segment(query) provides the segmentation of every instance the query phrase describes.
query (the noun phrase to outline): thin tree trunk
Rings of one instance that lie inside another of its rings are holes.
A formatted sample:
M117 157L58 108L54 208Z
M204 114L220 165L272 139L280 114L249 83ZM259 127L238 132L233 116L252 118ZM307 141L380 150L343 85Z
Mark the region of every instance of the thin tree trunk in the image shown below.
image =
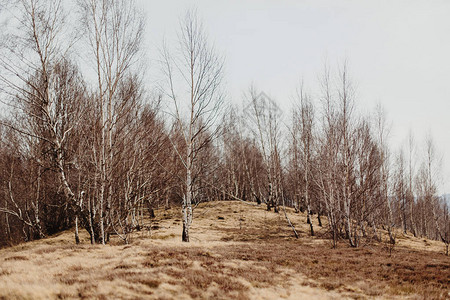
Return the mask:
M321 208L319 205L317 220L318 218L318 226L320 227L324 226L322 225L321 216Z
M37 173L38 172L36 197L35 202L32 201L31 203L34 213L34 225L40 239L45 237L44 232L43 234L39 216L40 212L39 211L39 200L40 196L41 180L41 168L39 165Z
M8 238L8 240L11 240L11 230L9 222L9 217L8 213L5 212L5 224L6 222L5 231L6 235ZM8 209L8 203L5 197L5 208Z
M289 225L292 229L294 234L297 239L299 238L299 236L294 226L291 222L288 216L286 211L285 204L284 195L282 195L282 201L284 214L287 221Z
M417 238L417 233L415 223L413 217L413 212L414 198L411 194L413 194L410 192L410 216L411 230L415 238L416 236Z
M182 242L189 242L190 240L189 231L192 220L192 173L191 175L192 169L192 163L191 159L192 155L192 144L188 143L186 167L186 190L184 198L182 210L183 218L183 223Z
M91 244L94 245L95 243L95 234L93 226L93 218L94 216L92 207L93 205L91 202L94 200L88 199L88 207L89 225L89 231L91 238Z
M75 238L76 244L79 244L80 242L79 236L78 223L78 215L76 215L75 218Z

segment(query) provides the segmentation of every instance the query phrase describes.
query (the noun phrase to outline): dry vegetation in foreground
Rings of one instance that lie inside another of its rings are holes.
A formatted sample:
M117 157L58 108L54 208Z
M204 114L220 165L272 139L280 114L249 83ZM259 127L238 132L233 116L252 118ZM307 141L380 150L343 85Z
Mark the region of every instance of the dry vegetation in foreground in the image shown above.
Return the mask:
M391 255L383 243L367 243L359 248L349 248L344 242L333 250L324 230L317 227L317 237L309 238L305 215L288 211L301 236L298 240L294 238L282 215L265 211L264 207L251 206L240 202L215 202L200 205L195 212L195 217L192 229L192 243L180 243L181 225L179 209L157 210L151 232L143 231L134 234L130 245L123 245L117 240L106 246L91 246L87 235L83 236L83 245L74 245L72 232L66 232L54 237L0 250L0 299L65 299L82 298L105 299L117 298L128 299L296 299L375 298L450 299L450 259L443 255L443 245L437 242L400 235L399 240Z

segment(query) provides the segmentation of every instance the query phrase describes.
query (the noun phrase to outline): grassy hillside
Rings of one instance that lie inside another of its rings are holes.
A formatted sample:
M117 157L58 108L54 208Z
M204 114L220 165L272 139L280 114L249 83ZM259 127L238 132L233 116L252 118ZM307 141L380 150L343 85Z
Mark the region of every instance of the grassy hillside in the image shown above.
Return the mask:
M443 254L444 246L438 242L414 238L409 235L398 235L398 241L391 254L384 243L367 243L356 249L348 247L344 242L336 249L332 249L324 228L320 230L315 222L317 235L309 238L305 215L288 212L300 235L300 239L295 239L282 214L267 212L264 208L240 202L216 202L202 204L195 211L190 244L181 243L181 224L179 209L157 210L150 229L133 234L131 244L126 246L114 238L108 246L90 245L87 233L83 237L82 245L74 245L73 232L65 232L57 236L0 250L0 299L72 299L76 298L105 299L275 299L400 298L416 299L450 298L450 259Z

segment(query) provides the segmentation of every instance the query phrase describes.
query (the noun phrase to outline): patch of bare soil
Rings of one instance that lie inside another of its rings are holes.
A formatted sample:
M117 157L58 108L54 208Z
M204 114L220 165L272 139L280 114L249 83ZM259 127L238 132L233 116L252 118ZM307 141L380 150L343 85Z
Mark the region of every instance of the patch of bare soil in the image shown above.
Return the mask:
M156 210L156 218L152 220L148 230L133 233L131 245L124 245L118 240L114 240L108 246L90 245L87 234L83 233L83 244L74 245L73 232L66 232L55 237L0 250L0 299L192 299L332 299L341 298L364 299L369 298L448 299L450 282L450 259L441 253L443 246L433 241L428 241L426 246L410 236L402 236L392 253L381 243L370 242L359 248L350 248L343 242L339 244L337 249L332 249L324 228L316 227L316 237L309 237L305 215L288 212L300 235L300 239L295 239L282 214L267 212L264 208L239 202L213 202L200 205L195 211L191 243L182 243L180 213L178 209Z

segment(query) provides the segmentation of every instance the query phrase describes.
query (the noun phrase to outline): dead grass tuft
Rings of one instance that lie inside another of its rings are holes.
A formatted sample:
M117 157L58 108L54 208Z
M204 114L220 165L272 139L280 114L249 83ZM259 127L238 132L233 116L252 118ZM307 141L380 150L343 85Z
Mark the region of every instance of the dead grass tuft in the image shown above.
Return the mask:
M73 265L68 268L68 270L70 273L74 272L78 272L84 270L85 266L84 268L81 264L76 264L78 265Z
M137 267L137 265L133 264L124 263L120 263L120 264L114 267L114 269L132 269Z
M3 260L8 261L24 261L29 260L29 258L25 256L18 255L16 256L7 257Z
M138 279L137 283L138 282L147 286L148 287L153 289L158 288L158 287L161 283L160 281L152 279L144 278L140 278L142 279Z
M158 235L154 235L153 234L152 239L164 240L173 239L176 237L176 234L169 234L165 235L163 234L159 234Z
M12 272L6 269L0 269L0 277L3 276L10 275L11 273Z
M70 275L66 275L59 278L59 281L64 284L70 286L81 283L85 284L88 281L80 279L76 276Z
M342 283L336 282L332 281L334 282L323 282L319 285L323 288L329 291L331 290L335 290L341 287L342 285Z

